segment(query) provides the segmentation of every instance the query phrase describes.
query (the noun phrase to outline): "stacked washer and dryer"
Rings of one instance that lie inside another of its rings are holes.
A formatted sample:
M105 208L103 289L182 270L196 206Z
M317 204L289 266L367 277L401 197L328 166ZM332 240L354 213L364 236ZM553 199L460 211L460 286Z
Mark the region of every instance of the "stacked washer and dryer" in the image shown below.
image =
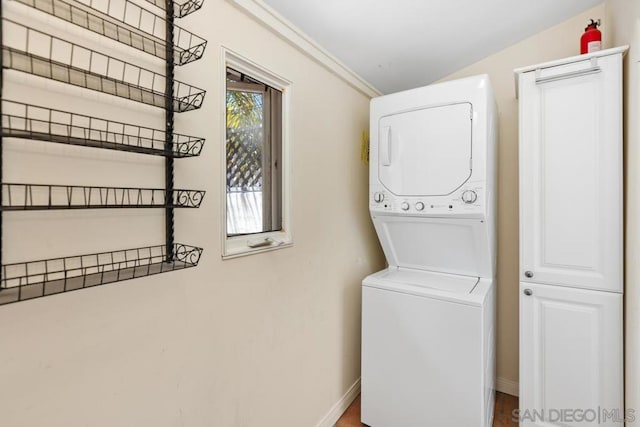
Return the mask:
M493 418L495 358L496 190L496 109L490 82L486 74L375 98L371 102L370 184L369 207L374 225L388 263L388 268L365 278L362 285L362 422L372 427L489 427Z

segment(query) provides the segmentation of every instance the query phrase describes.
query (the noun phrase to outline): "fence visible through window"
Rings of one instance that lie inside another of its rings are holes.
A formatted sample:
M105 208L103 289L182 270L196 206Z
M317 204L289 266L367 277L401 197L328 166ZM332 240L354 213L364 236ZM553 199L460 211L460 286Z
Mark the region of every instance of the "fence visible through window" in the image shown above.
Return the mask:
M228 69L227 76L226 110L226 188L227 236L281 230L281 173L280 169L281 143L281 92L276 90L241 73Z

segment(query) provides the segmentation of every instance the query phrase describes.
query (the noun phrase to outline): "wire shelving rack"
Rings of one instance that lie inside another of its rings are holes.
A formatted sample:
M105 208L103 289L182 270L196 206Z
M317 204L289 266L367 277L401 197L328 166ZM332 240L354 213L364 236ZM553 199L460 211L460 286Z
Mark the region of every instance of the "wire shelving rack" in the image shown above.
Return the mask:
M134 101L167 109L165 86L166 76L147 69L48 34L5 18L2 25L11 36L9 43L3 46L3 68L19 71L64 83L113 95ZM172 103L169 107L175 112L183 112L200 108L204 100L206 91L175 80L173 84Z
M79 209L122 208L199 208L206 192L198 190L175 189L169 194L165 189L91 186L38 184L12 183L2 183L3 203L0 209L4 211Z
M101 0L97 3L93 0L44 0L16 0L31 7L53 15L66 21L162 59L166 59L166 45L164 32L166 27L166 19L157 15L131 2L126 0L116 8L111 6L111 0ZM204 52L207 42L202 38L178 26L174 26L173 60L176 65L183 65L200 59Z
M204 138L173 133L168 152L166 148L166 131L132 124L29 104L7 100L2 100L2 136L106 149L160 156L170 156L176 158L199 156L203 148Z
M174 20L202 8L203 0L146 0L166 14L161 16L128 0L120 0L126 10L112 9L112 0L17 0L21 7L34 9L54 16L64 29L69 23L114 40L164 61L164 74L117 58L112 52L100 52L5 17L0 2L0 99L1 132L0 140L0 305L141 277L198 266L203 248L174 242L174 208L200 208L205 191L174 188L174 159L199 156L205 139L174 132L174 114L199 109L204 101L205 91L175 79L175 66L190 63L202 57L207 41L174 24ZM159 208L165 212L165 244L159 245L6 264L2 264L2 217L12 211L90 209ZM164 158L164 188L150 188L14 183L2 181L2 143L4 138L41 141L159 156ZM165 126L163 130L112 120L99 115L83 114L2 98L5 70L12 70L158 107L163 110Z
M2 265L0 287L0 305L42 297L101 285L198 266L203 248L176 243L172 246L173 260L169 262L166 245L161 245L105 252Z

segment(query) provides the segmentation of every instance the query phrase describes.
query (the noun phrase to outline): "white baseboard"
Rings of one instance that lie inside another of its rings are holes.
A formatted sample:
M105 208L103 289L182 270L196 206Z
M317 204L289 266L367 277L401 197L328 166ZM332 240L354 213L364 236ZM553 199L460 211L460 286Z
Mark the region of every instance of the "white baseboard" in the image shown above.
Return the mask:
M338 420L359 394L360 393L361 385L360 379L357 379L356 381L334 406L330 410L324 418L318 423L316 427L333 427ZM500 392L514 396L519 396L519 386L517 382L503 378L496 378L496 390Z
M503 378L498 377L496 380L496 390L500 392L514 396L519 396L519 385L517 382Z
M360 379L359 377L354 384L350 387L337 403L335 403L325 417L318 423L316 427L333 427L338 420L359 394L361 386Z

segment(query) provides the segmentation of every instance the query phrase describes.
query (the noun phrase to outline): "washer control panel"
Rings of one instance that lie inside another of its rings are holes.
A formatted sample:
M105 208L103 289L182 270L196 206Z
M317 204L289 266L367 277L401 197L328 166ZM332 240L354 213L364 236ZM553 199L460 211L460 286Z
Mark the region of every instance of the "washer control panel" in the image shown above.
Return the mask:
M370 194L370 210L374 211L395 212L404 214L425 215L436 215L460 213L470 213L484 210L484 190L483 186L479 185L474 186L473 183L469 183L448 196L398 196L391 193L387 190L383 188L378 188Z

